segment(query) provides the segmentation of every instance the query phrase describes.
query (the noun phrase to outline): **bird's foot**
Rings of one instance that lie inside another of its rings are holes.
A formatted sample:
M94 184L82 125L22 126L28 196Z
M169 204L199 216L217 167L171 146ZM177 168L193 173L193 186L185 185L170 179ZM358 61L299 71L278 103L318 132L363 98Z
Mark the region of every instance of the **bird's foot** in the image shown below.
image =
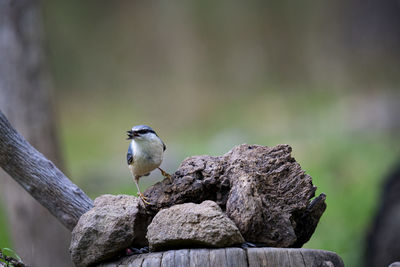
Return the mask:
M158 169L160 170L162 175L166 178L168 178L172 183L172 179L171 175L166 172L160 168Z
M137 193L139 197L143 202L146 206L146 203L148 205L152 204L146 200L149 199L143 195L144 194L139 192Z
M245 242L241 244L240 243L240 247L244 249L250 248L254 248L258 246L257 245L249 242Z
M170 174L166 173L165 173L162 175L170 180L170 182L172 182L172 178Z
M148 246L146 247L140 248L140 249L132 247L126 248L125 251L126 256L134 255L136 254L140 254L149 253L149 248Z

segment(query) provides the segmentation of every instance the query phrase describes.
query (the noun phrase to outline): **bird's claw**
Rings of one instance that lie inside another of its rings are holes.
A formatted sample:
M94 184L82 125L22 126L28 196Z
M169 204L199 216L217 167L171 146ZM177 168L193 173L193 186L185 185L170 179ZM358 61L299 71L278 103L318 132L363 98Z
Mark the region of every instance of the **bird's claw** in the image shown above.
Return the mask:
M165 170L160 169L161 173L164 177L170 179L168 180L172 181L172 179L171 175L164 171Z
M172 178L170 174L166 173L165 173L164 177L168 178L172 183Z
M144 194L139 192L137 193L140 199L142 200L144 204L151 205L149 204L152 204L145 199L149 199L143 195Z

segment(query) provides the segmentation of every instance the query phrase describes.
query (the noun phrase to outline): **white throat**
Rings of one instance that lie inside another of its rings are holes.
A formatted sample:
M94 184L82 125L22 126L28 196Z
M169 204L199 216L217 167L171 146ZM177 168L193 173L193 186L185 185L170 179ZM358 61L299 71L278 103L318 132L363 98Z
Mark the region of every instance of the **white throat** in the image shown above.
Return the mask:
M151 164L160 165L163 158L163 144L160 138L154 134L146 134L145 136L132 140L131 145L131 149L132 147L134 161L139 162L143 164Z

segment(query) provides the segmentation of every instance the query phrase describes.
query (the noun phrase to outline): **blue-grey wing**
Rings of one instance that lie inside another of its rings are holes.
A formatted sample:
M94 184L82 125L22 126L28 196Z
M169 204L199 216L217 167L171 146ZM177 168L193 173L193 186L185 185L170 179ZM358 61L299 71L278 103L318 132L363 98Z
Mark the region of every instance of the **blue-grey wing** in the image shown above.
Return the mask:
M133 160L133 151L131 146L130 144L128 149L127 156L127 163L128 165L132 164Z

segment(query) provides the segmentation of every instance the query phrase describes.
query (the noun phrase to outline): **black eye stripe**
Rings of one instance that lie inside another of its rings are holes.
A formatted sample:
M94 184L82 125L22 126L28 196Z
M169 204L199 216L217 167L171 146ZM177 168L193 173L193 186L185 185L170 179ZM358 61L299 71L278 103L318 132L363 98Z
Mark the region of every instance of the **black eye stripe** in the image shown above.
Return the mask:
M135 131L140 134L153 133L155 134L155 132L151 130L147 129L143 129L141 130Z

